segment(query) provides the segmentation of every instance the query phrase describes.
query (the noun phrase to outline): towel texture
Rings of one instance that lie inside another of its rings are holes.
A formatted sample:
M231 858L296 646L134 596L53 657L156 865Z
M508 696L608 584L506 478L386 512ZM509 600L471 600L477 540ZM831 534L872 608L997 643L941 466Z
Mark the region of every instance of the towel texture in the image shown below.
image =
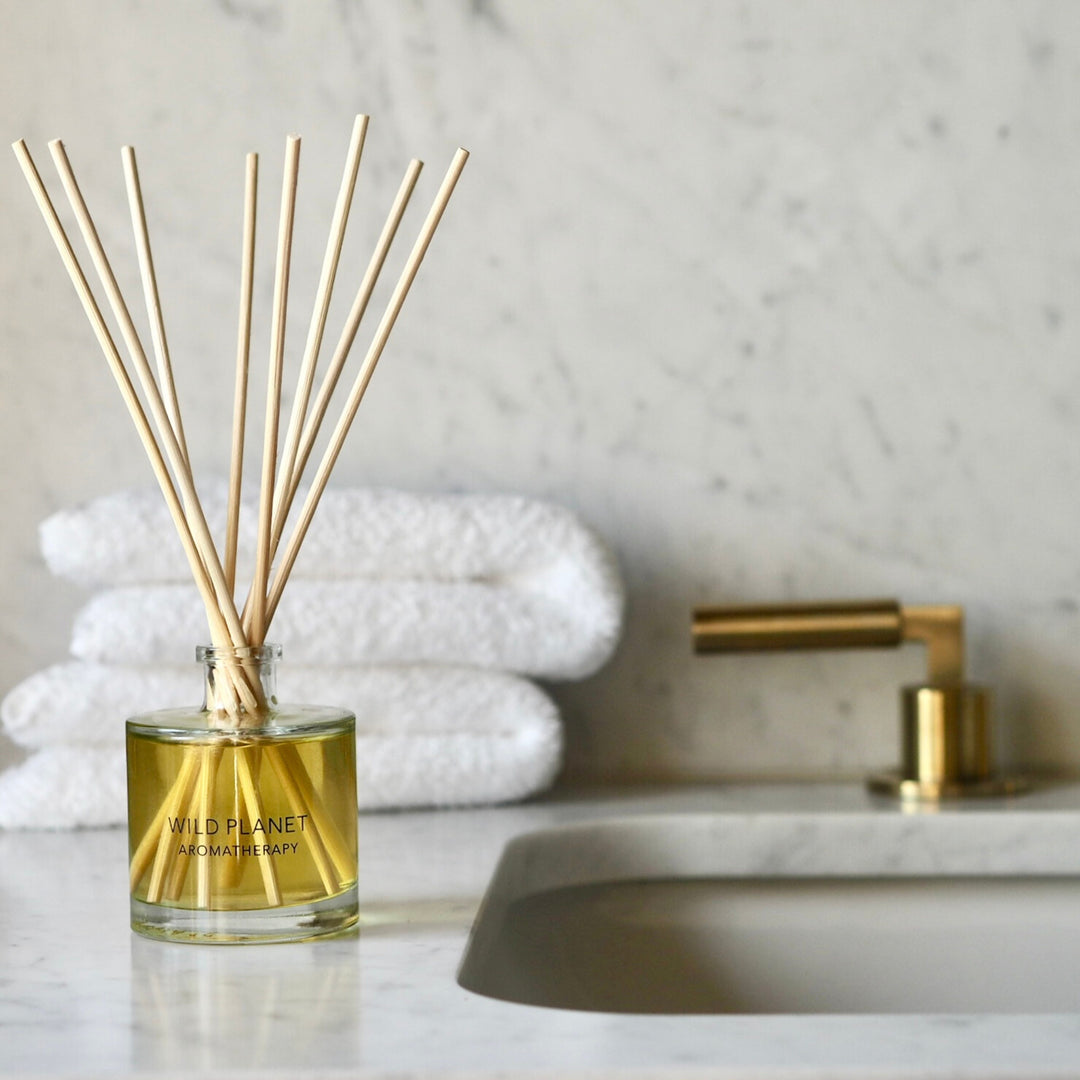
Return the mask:
M574 513L561 506L520 496L481 494L421 494L382 489L331 489L325 492L292 574L292 579L325 579L512 580L530 592L546 592L549 579L558 595L575 579L579 589L623 596L615 559L604 544ZM164 502L157 490L120 491L50 516L40 527L41 550L52 573L89 587L190 581L190 572ZM216 535L223 535L227 494L224 483L215 480L200 491L209 524ZM248 503L241 518L239 551L255 551L255 511Z
M357 712L358 792L361 808L454 806L518 800L552 784L561 760L562 736L557 709L539 687L512 675L458 668L401 666L327 670L283 670L279 696L284 700L340 704ZM127 669L113 666L72 662L53 666L26 679L7 695L0 709L5 731L15 741L38 752L0 776L0 826L49 828L122 823L126 817L122 718L150 709L192 703L193 669ZM98 794L94 789L92 768L103 775Z
M434 663L470 665L553 679L578 679L593 673L608 659L619 637L619 613L599 595L580 596L577 602L523 592L508 585L477 582L291 581L284 594L272 627L272 640L284 642L287 665L330 666L376 663ZM71 655L89 661L146 665L167 661L178 663L191 654L192 643L207 639L206 616L196 588L187 584L113 588L94 595L74 619Z
M272 637L285 645L289 663L329 666L358 663L421 662L474 665L552 679L579 679L594 673L611 655L620 637L625 596L616 563L604 544L565 508L510 495L421 495L385 490L354 489L327 493L275 618ZM42 548L51 570L84 584L115 586L93 597L75 620L71 653L81 659L129 664L178 663L207 633L205 617L162 499L156 492L120 492L46 519L41 528ZM212 526L223 527L225 496L223 485L213 484L206 494Z
M126 771L123 751L114 748L90 746L56 746L37 752L20 764L0 774L0 828L54 829L108 826L126 822Z

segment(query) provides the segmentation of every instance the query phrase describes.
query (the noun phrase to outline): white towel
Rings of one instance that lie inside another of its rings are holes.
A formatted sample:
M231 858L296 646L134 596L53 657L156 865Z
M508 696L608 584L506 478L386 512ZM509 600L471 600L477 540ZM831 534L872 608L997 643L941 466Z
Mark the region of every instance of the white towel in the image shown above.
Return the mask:
M614 558L604 543L567 508L522 496L483 494L421 494L382 489L330 489L325 492L292 573L293 578L339 579L496 580L512 582L531 592L546 592L550 580L561 596L567 579L576 580L578 590L591 590L621 604L622 588ZM155 489L124 490L51 515L40 527L41 550L52 573L88 587L189 582L191 574L163 499ZM224 534L226 489L219 479L203 486L200 493L210 527L218 537ZM255 514L251 504L244 504L238 548L249 557L255 546Z
M475 582L359 581L308 581L289 582L272 625L271 639L283 644L288 664L323 666L380 663L436 663L474 666L551 679L580 679L594 672L608 659L619 637L618 614L604 604L563 602L546 595L533 595L505 585ZM81 660L132 665L182 662L208 634L204 609L195 586L177 585L117 587L94 595L75 616L70 653Z
M123 749L91 746L54 746L37 752L18 765L0 773L0 829L54 829L109 826L124 823L126 819L126 770Z
M359 803L363 809L474 805L519 800L550 786L559 770L563 736L556 707L537 686L509 674L457 668L400 666L333 670L283 669L279 696L284 700L343 705L357 713L357 766ZM28 678L9 693L0 707L5 732L21 745L38 749L27 760L0 775L0 828L59 828L123 823L126 816L122 718L152 708L189 704L197 694L198 675L194 669L132 669L73 662L53 666Z
M553 679L580 679L593 673L611 657L621 632L625 596L616 563L604 544L565 508L520 497L483 495L418 495L391 491L358 489L327 492L280 606L271 636L284 644L292 663L328 665L380 662L469 664ZM191 578L163 502L156 492L121 492L52 516L41 527L42 549L51 570L85 584L121 585L92 598L76 619L71 653L84 660L131 663L179 662L208 633L201 608ZM206 494L207 511L216 526L224 516L225 488L214 483Z

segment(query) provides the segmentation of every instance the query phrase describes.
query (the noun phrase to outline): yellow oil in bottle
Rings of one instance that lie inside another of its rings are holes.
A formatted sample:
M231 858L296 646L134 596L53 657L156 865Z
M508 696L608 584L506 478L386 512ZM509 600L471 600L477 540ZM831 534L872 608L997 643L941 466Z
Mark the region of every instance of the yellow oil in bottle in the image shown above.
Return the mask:
M195 732L163 726L157 716L155 725L128 724L129 832L133 899L147 904L213 911L239 911L313 904L356 888L356 839L355 734L351 715L341 722L302 726L286 734L244 731Z

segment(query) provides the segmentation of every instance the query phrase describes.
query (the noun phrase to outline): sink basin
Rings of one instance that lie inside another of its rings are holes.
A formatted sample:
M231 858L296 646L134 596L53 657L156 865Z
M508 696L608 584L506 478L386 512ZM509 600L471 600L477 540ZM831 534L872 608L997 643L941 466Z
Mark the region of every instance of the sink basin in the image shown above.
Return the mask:
M754 873L718 824L695 818L600 823L520 837L506 850L479 915L459 972L459 983L468 990L507 1001L567 1009L628 1013L705 1014L1072 1013L1080 1010L1080 877L896 873L897 861L878 849L869 866L839 866L836 856L799 859L794 833L783 850L765 853ZM851 822L838 821L838 841Z

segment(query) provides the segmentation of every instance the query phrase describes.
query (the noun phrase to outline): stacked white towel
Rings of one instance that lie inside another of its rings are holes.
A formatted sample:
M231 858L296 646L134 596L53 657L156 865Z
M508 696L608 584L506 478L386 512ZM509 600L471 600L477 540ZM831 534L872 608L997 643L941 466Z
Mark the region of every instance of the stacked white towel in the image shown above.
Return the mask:
M602 667L619 640L625 598L615 562L603 543L565 508L516 496L412 494L385 490L328 490L277 613L272 637L286 646L278 690L281 700L343 705L357 713L359 794L362 809L470 805L522 799L551 785L561 762L562 730L557 709L545 692L526 678L580 679ZM207 633L202 607L164 503L156 492L128 490L52 516L41 527L42 552L52 572L98 590L76 616L69 661L36 673L12 690L0 705L0 719L9 738L34 751L26 761L0 776L0 828L119 824L126 817L122 718L157 708L193 704L200 678L188 659ZM208 519L220 536L224 526L225 487L216 483L203 495ZM253 549L253 512L241 518L241 551Z

